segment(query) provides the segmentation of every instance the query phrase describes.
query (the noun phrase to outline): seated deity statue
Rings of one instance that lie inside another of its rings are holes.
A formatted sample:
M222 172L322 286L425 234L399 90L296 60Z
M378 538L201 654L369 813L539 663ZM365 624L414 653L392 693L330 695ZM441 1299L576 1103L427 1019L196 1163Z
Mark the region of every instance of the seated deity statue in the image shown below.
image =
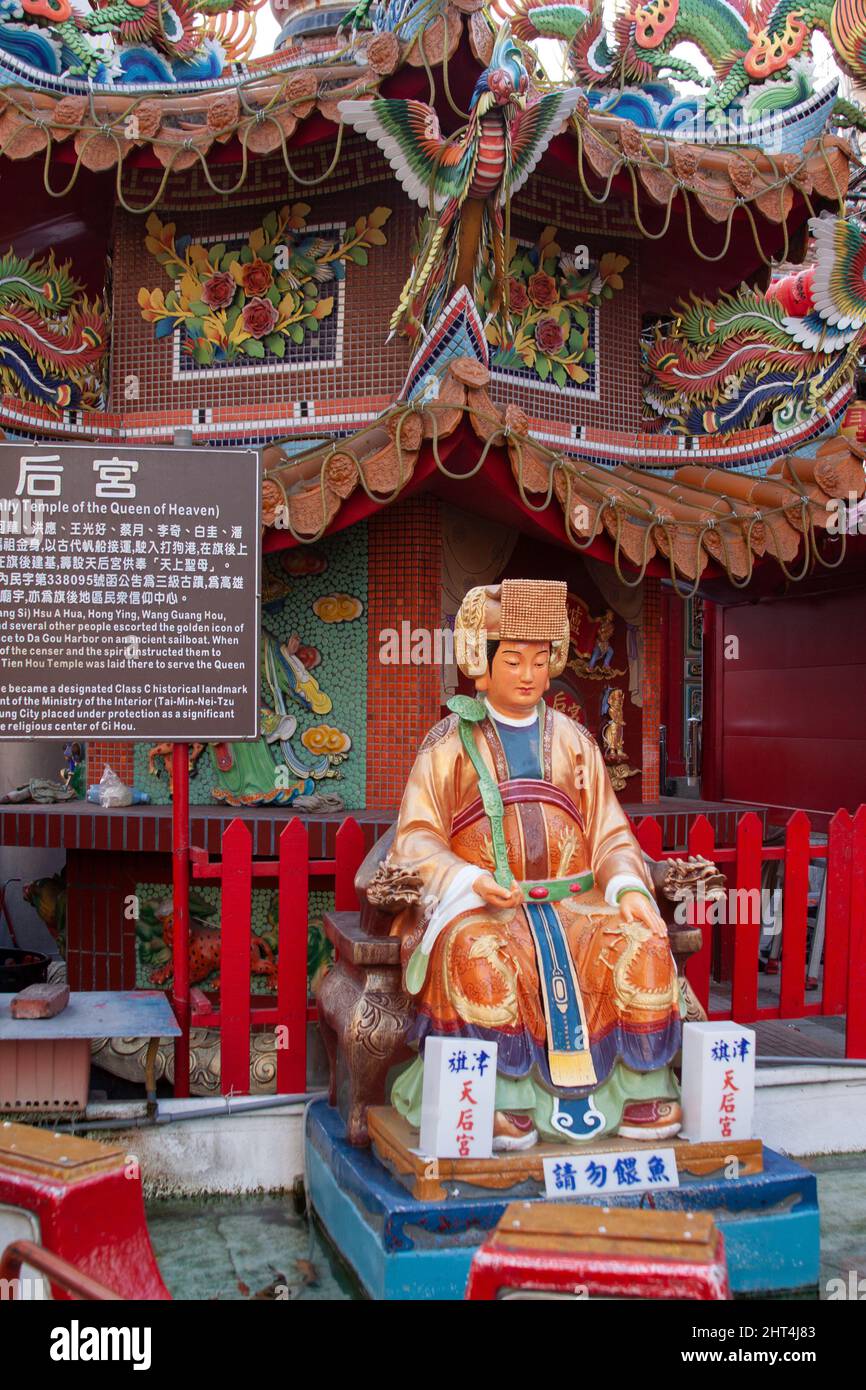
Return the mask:
M422 884L426 911L406 909L395 917L393 931L400 935L406 988L416 1007L408 1041L418 1054L392 1085L392 1105L414 1126L420 1125L425 1041L430 1035L497 1043L494 1150L524 1150L540 1139L579 1141L614 1134L654 1142L677 1134L681 1123L678 1086L670 1065L681 1044L682 1001L666 928L657 910L643 856L612 787L597 743L585 728L544 702L544 694L566 663L569 641L565 583L506 579L501 585L472 589L463 601L455 627L456 656L462 672L475 681L477 698L458 694L447 703L451 713L431 730L420 747L402 801L389 862L415 874Z

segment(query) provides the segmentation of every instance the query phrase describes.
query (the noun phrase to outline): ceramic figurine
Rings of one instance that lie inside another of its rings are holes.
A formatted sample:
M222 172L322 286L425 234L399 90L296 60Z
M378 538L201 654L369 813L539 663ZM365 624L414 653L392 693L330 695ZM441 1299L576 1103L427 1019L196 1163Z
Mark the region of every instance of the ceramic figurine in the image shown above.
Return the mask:
M469 122L456 134L442 134L436 109L414 99L381 98L342 101L338 107L343 120L379 144L408 194L429 212L419 231L419 249L390 326L414 338L431 326L454 289L464 284L475 291L479 267L489 246L494 264L491 312L498 311L507 292L505 229L502 207L524 185L550 143L574 111L580 97L579 88L550 91L527 105L529 78L519 47L513 42L507 22L500 28L488 67L480 74L471 97Z
M599 748L587 730L544 702L544 693L566 663L569 641L565 583L506 579L501 585L470 590L458 613L455 634L460 669L475 681L477 698L457 695L449 703L450 715L428 733L408 778L389 861L421 879L426 910L411 905L395 917L393 931L400 935L406 987L416 1006L408 1037L419 1053L392 1086L392 1105L415 1126L420 1121L424 1044L429 1036L456 1035L499 1044L494 1149L529 1149L541 1137L578 1140L611 1133L655 1141L674 1136L682 1115L670 1064L681 1043L681 1006L675 964L640 850L612 788Z
M83 775L83 764L84 756L82 745L78 742L68 741L64 746L63 754L64 760L64 766L60 773L60 780L65 787L74 791L77 796L84 796Z
M612 641L614 626L614 617L612 611L608 609L603 615L599 623L595 642L588 668L591 672L600 661L605 670L609 670L612 664L614 655Z
M605 692L601 710L602 716L606 716L606 722L602 725L601 735L606 761L617 762L627 757L624 746L625 721L624 716L624 691L613 686Z

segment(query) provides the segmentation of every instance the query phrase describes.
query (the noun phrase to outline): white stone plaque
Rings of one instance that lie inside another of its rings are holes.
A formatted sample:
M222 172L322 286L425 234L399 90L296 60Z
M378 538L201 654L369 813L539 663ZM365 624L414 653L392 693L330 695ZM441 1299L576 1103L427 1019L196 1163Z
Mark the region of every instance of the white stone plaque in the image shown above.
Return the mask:
M425 1043L421 1125L419 1151L426 1156L441 1158L482 1158L492 1156L492 1143L497 1053L497 1044L458 1038L428 1037Z
M564 1199L582 1196L618 1196L631 1192L658 1191L679 1186L678 1170L673 1148L652 1148L648 1146L632 1151L615 1151L580 1154L570 1149L561 1155L544 1157L545 1195L550 1198Z
M755 1031L731 1021L685 1023L683 1028L682 1077L683 1136L693 1142L708 1142L752 1138L755 1080Z

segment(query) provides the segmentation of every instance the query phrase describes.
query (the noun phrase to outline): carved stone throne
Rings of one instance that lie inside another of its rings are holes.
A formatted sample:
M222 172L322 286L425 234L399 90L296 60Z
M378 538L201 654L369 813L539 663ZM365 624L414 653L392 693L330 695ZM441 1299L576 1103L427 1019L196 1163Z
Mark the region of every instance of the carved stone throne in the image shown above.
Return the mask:
M390 849L394 834L393 826L376 842L360 866L354 882L361 911L327 913L324 918L324 929L335 950L335 963L322 982L318 996L319 1024L330 1062L329 1102L339 1108L351 1145L369 1145L366 1117L368 1106L385 1103L386 1079L391 1068L412 1058L405 1041L412 1016L412 1000L403 992L399 937L390 935L394 912L387 912L368 901L367 887Z
M376 842L361 865L354 881L361 911L325 914L324 929L335 950L335 962L321 984L318 997L320 1029L327 1049L330 1070L329 1101L338 1108L346 1126L348 1142L358 1146L368 1146L367 1108L386 1103L386 1080L391 1069L414 1055L405 1042L412 1019L413 1002L403 989L399 938L390 934L394 914L404 903L396 902L385 908L370 901L367 890L390 851L394 833L393 827ZM701 927L683 927L674 921L676 899L670 896L671 868L683 862L646 860L656 888L660 911L668 926L672 951L682 983L687 958L702 947ZM708 861L688 861L699 865L710 898L724 879ZM687 986L688 1019L705 1019L702 1008Z

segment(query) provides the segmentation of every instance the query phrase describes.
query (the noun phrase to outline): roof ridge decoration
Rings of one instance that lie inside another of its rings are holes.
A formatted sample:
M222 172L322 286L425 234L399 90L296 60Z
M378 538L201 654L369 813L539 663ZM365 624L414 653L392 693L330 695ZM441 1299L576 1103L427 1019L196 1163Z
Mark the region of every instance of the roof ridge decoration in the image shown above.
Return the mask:
M575 549L585 550L605 533L613 547L613 562L622 583L638 585L656 555L666 561L679 592L694 592L711 560L740 588L750 583L756 558L773 557L790 581L799 580L816 567L835 567L845 551L845 529L839 526L839 500L866 494L862 446L840 436L823 442L814 457L787 456L766 479L689 462L665 477L648 469L621 465L610 468L551 449L529 433L526 414L511 404L500 410L487 393L491 373L474 357L450 361L440 379L438 395L395 404L373 425L352 436L282 462L277 446L265 452L270 462L263 483L263 525L287 532L299 543L316 543L331 525L345 501L360 488L378 505L389 505L409 483L423 457L446 476L467 480L481 471L492 448L505 451L523 506L530 512L542 512L555 501L562 512L566 536ZM478 443L478 456L467 472L452 473L440 452L441 443L466 423ZM828 560L818 536L824 530L838 540L838 551Z
M541 0L494 0L489 12L479 0L361 0L345 18L328 57L361 62L378 72L391 71L402 62L427 67L438 65L457 48L465 22L477 58L484 66L491 60L491 25L509 19L521 44L540 38L560 40L572 81L586 90L591 102L610 109L612 102L640 126L683 130L691 140L752 140L751 128L767 116L792 130L791 113L803 108L799 145L816 134L813 34L820 31L832 44L837 62L857 82L866 79L866 0L806 0L794 9L790 0L633 0L606 23L603 0L551 4ZM13 80L63 92L178 84L186 88L210 87L310 59L292 47L249 61L255 37L255 15L263 0L52 0L4 0L0 8L0 68ZM710 78L673 49L684 42L694 44L713 69ZM863 129L863 116L854 104L841 101L835 114ZM669 79L685 78L704 89L698 97L681 95ZM534 53L529 62L545 77Z
M245 78L313 63L320 58L362 62L376 71L393 71L399 54L417 66L426 66L425 45L436 63L446 10L458 16L450 37L451 52L462 34L460 15L482 10L483 0L413 0L379 7L383 13L372 34L336 34L330 49L310 51L305 45L285 44L272 55L251 56L256 38L256 14L267 0L0 0L0 77L62 95L104 90L137 91L175 86L185 92L234 87Z
M15 74L26 78L27 70L57 78L68 77L102 84L200 82L218 78L227 63L247 56L255 39L255 13L265 0L109 0L105 3L63 0L7 0L0 12L0 68L11 66ZM233 24L223 22L226 15L234 16Z
M797 298L794 303L780 284L765 293L743 287L712 302L695 296L682 302L672 328L658 328L652 341L643 345L645 405L673 430L687 435L724 434L772 421L777 430L820 413L840 386L853 383L858 358L866 340L866 232L860 220L824 214L809 221L815 247L815 264L796 276Z
M491 0L494 14L510 17L516 35L525 42L538 38L556 39L564 44L566 65L574 79L594 91L596 101L605 102L612 90L629 106L636 91L663 106L672 125L681 123L690 140L701 129L726 139L740 126L809 104L814 94L813 35L820 31L831 43L837 63L857 83L866 81L866 0L805 0L796 6L789 0L638 0L619 8L612 24L606 24L603 0L550 4L543 0ZM673 49L684 43L694 44L712 68L711 78ZM704 89L700 97L682 99L663 77L684 78ZM840 102L839 115L864 129L863 113Z
M207 81L162 89L132 84L114 88L79 83L74 91L32 68L32 85L0 88L0 153L13 160L43 156L46 183L54 194L52 160L55 146L71 142L75 154L72 174L63 169L62 187L73 187L80 165L95 172L116 169L116 200L129 211L148 213L160 204L169 177L197 165L215 194L229 197L242 187L254 157L280 156L290 178L296 179L289 146L299 126L316 112L337 127L333 156L317 182L325 184L339 161L345 135L339 106L345 101L374 100L383 80L400 68L424 67L432 84L432 69L440 66L447 95L449 58L466 39L477 62L489 69L495 40L481 0L415 0L385 13L384 28L354 33L321 63L297 49L238 65ZM798 195L814 214L813 196L842 206L853 152L847 142L821 128L813 138L786 143L787 110L778 118L784 138L780 149L718 145L720 126L706 142L697 128L646 128L618 113L600 113L600 88L587 86L574 103L568 126L582 196L596 205L613 196L629 201L638 232L655 240L666 232L675 208L684 214L693 250L706 259L718 259L718 238L711 228L709 250L702 247L706 229L695 213L729 228L732 218L743 209L760 259L768 264L760 221L784 225ZM571 99L575 88L549 83L533 51L524 48L512 58L531 73L520 127L528 132L534 108ZM129 201L122 173L129 155L141 147L152 151L164 174L146 204ZM516 192L516 182L543 141L510 151L501 186ZM209 167L209 155L233 140L239 145L236 174L222 165L216 178ZM408 40L403 37L407 23L424 12L429 20ZM653 102L664 88L650 83ZM445 290L427 320L448 296ZM788 255L787 228L782 257ZM622 107L633 118L634 105Z

